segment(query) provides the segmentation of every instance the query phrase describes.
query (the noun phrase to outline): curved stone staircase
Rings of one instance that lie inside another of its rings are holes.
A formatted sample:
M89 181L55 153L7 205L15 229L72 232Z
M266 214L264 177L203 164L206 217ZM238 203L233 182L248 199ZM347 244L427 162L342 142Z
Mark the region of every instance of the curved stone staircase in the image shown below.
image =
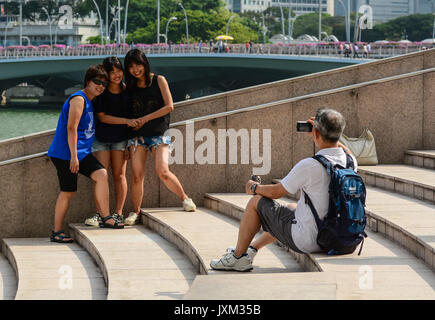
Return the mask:
M434 191L435 173L433 169L414 166L412 160L407 165L361 166L360 171L367 184L368 235L361 255L329 256L319 253L302 255L294 252L278 243L262 249L255 258L253 271L246 273L213 271L209 265L210 260L224 254L227 247L236 244L239 222L250 196L238 193L205 195L204 207L194 212L186 212L179 208L158 208L142 209L142 225L116 230L87 227L81 224L71 224L70 228L76 243L65 245L50 243L47 238L3 239L0 260L0 292L2 299L188 299L224 299L228 300L253 299L416 299L435 299L435 206L433 197L421 197L418 187ZM432 159L433 151L419 151L415 163L426 163L425 158ZM285 204L296 201L293 196L277 200ZM407 152L415 159L416 152ZM414 193L406 193L412 186Z

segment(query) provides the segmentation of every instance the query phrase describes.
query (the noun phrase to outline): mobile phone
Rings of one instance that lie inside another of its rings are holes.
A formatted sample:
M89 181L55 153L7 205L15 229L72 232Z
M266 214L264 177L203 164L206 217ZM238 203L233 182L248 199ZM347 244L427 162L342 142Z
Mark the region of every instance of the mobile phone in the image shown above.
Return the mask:
M306 121L297 121L297 125L296 130L298 132L312 132L313 127L312 124Z
M251 178L251 180L256 182L261 183L261 177L257 175L252 175Z

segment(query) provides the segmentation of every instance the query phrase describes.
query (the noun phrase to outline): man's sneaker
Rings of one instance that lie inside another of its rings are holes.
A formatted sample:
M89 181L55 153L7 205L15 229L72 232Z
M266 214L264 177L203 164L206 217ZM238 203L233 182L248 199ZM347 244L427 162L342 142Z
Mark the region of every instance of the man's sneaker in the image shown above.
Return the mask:
M184 210L189 212L194 211L196 211L196 206L192 199L190 198L186 198L183 202L183 206Z
M247 254L251 260L251 262L252 264L255 257L258 252L258 250L251 246L249 246L246 253L248 253ZM226 249L227 253L232 252L233 254L236 248L233 246L231 246Z
M116 220L115 221L119 223L123 223L124 222L123 215L117 214L119 213L114 213L113 215L112 213L112 217Z
M124 224L129 226L134 225L139 222L140 215L139 215L134 212L130 212L128 217L124 220Z
M234 252L230 252L219 259L215 259L211 260L210 264L211 268L216 270L235 271L249 271L253 269L251 261L247 254L242 255L240 258L236 258L233 253Z
M87 218L85 221L85 225L89 226L98 227L101 222L102 222L101 217L98 212L95 215L90 218Z

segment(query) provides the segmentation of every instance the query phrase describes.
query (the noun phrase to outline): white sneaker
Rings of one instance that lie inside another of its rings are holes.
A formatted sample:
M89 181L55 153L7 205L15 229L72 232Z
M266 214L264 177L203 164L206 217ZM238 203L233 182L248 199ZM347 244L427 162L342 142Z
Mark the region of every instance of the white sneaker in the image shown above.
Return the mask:
M211 268L216 270L237 271L249 271L253 269L252 265L251 260L247 254L241 255L243 256L237 259L234 255L233 252L229 252L220 259L215 259L211 260L210 264Z
M98 212L95 215L90 218L87 218L85 221L85 225L89 226L98 227L101 222L102 222L101 217Z
M190 198L188 198L183 201L183 206L184 210L189 212L196 211L196 206L192 199Z
M251 262L252 264L255 257L258 252L258 250L255 250L253 247L249 246L246 253L248 253L247 254L251 260ZM232 253L234 252L236 248L233 246L231 246L226 249L227 253L232 252Z
M128 217L124 220L124 224L129 226L134 225L139 222L139 219L140 215L139 215L134 212L130 212Z

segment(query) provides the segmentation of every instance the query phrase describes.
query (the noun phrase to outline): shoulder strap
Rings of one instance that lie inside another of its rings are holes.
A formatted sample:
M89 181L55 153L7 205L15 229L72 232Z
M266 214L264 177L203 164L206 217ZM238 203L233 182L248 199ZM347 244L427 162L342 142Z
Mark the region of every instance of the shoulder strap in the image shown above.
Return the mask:
M330 175L333 169L333 167L330 161L325 158L324 156L320 155L316 155L312 157L312 158L318 161L326 168L328 176L329 175Z
M302 190L304 194L305 202L310 208L312 212L315 219L316 224L318 228L318 231L320 231L320 228L322 223L314 206L312 202L307 193L303 190Z
M346 164L346 168L352 168L350 169L355 170L355 167L353 159L351 155L345 152L346 154L346 158L347 160Z

